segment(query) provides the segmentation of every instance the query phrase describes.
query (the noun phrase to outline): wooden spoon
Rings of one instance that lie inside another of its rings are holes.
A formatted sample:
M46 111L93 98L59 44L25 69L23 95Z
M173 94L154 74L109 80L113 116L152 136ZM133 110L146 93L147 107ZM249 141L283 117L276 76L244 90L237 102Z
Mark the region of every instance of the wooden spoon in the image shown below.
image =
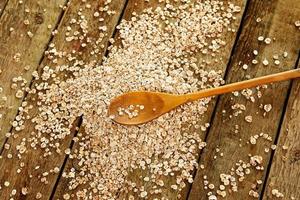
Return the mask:
M197 100L203 98L231 92L254 87L260 85L292 79L300 77L300 69L293 70L265 76L248 80L234 83L222 86L216 88L206 89L198 92L181 95L170 94L166 93L141 91L131 92L125 93L113 99L110 104L109 109L109 116L116 122L120 124L127 125L133 125L142 124L148 122L177 107L180 105ZM132 106L131 111L135 113L136 116L132 116L132 114L126 114L124 110Z

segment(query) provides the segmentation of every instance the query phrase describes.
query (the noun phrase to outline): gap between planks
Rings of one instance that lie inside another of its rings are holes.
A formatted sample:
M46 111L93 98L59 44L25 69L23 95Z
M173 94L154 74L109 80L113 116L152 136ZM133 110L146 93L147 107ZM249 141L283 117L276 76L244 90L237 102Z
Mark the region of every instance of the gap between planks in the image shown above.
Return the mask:
M69 157L67 154L66 156L63 163L62 167L60 169L59 176L58 174L57 179L54 186L49 199L50 200L54 199L55 193L58 186L59 182L61 178L66 165L69 158ZM117 26L121 21L122 19L126 8L129 0L125 0L124 6L122 10L117 23L114 28L113 33L111 37L113 38L116 34L117 30ZM83 116L80 116L78 122L75 126L78 127L78 130L75 131L74 137L76 137L81 127L83 120ZM74 144L75 143L72 139L69 149L70 148L71 152L73 150ZM107 56L110 50L106 49L104 55L102 56Z
M283 123L285 119L285 117L287 113L288 104L290 99L291 99L292 88L293 84L294 86L295 80L291 80L289 84L288 92L286 98L284 102L284 105L280 120L276 136L274 140L274 144L277 145L278 145L280 134L282 131L283 127ZM274 157L276 151L272 151L271 154L269 161L268 166L266 170L266 174L264 178L263 185L260 195L260 200L264 200L263 199L266 194L265 194L268 181L271 170L272 164ZM300 55L300 51L299 50L297 61L296 59L295 67L293 68L297 69L299 63Z
M51 192L49 199L50 200L52 200L54 197L55 192L58 185L61 177L63 173L65 167L68 159L69 159L69 155L66 155L63 162L62 167L61 167L55 183L52 191ZM82 116L80 116L75 122L75 124L78 124L78 127L77 125L73 126L75 127L75 130L74 137L77 137L77 135L80 129L78 128L81 126L82 122ZM72 140L69 148L70 148L71 151L73 147L75 142L73 141L75 140Z
M249 4L250 0L247 0L246 2L244 11L242 15L241 22L240 22L236 37L235 38L234 44L231 50L230 56L224 73L223 79L226 80L227 77L230 70L229 69L233 60L232 58L237 47L238 42L243 28L244 27L245 19L249 6ZM220 96L217 96L215 102L213 106L212 113L209 119L208 123L210 123L211 124L216 115L217 111L217 105L219 104L220 100ZM206 143L207 141L209 131L210 133L211 125L207 130L205 134L204 142ZM191 192L192 186L194 184L190 184L189 187L188 191L187 196L186 198L188 199ZM199 154L198 160L197 163L200 163L201 156L204 150L202 149ZM195 178L197 171L196 169L193 174L193 179Z
M51 34L53 31L58 29L61 24L63 17L69 7L68 7L70 0L66 0L64 5L62 6L66 6L66 9L63 9L61 13L60 13L58 17L57 22L51 32L48 41L45 46L43 50L41 51L43 52L41 58L40 58L36 69L39 69L45 57L45 51L49 49L49 43L50 45L53 40L54 36L55 35ZM4 144L0 144L1 145L0 150L0 154L1 156L4 149L4 145L8 142L8 137L6 137L3 143ZM26 98L28 94L29 93L25 91L23 96L19 104L19 107L21 104ZM31 76L30 85L29 83L29 88L31 88L34 81L32 77ZM9 132L12 132L13 128L12 124L11 127L9 130ZM14 118L19 114L19 110L18 110ZM15 108L18 109L18 107ZM1 18L1 14L0 16ZM8 1L7 2L8 4Z
M266 27L265 29L267 30L263 31L263 35L268 35L270 31L270 27L271 25L269 22L267 25L266 23ZM258 7L260 7L258 2L254 3L256 2L251 2L251 3L253 7L253 4L257 4L258 5L254 5L254 7L256 11ZM214 126L214 124L215 120L213 119L211 126L212 129ZM272 20L274 16L271 16L270 22L271 20L272 22ZM242 50L243 50L243 45L242 45L241 44L237 46L242 46ZM252 36L256 34L251 34L249 36L251 37ZM271 7L269 6L275 6L270 4L267 6ZM202 182L197 182L198 184L202 184ZM246 29L250 29L253 27L249 27ZM210 136L210 132L207 136L208 137ZM246 36L247 41L248 40L248 36ZM251 43L251 41L248 41L248 43ZM236 48L238 49L241 47ZM245 47L248 49L250 48ZM233 70L234 72L234 69L230 69ZM195 182L193 185L196 184ZM261 13L258 14L261 15ZM255 30L255 28L252 29ZM224 98L219 98L222 99ZM203 195L202 192L201 194ZM249 32L251 33L251 31ZM244 35L243 37L245 37ZM293 46L292 48L294 48ZM233 68L232 66L231 68ZM222 101L221 99L220 101ZM220 106L219 104L218 106ZM194 197L196 197L195 195ZM200 193L199 194L200 196Z
M107 45L104 49L105 50L107 46L108 44L108 40L111 36L112 32L112 29L117 25L116 22L118 20L119 14L123 9L124 3L126 1L119 1L121 2L117 2L113 3L113 7L117 12L117 14L112 16L112 17L108 16L108 19L105 20L112 23L107 25L109 26L114 25L113 27L109 28L108 33L108 37L107 37L102 41ZM55 180L49 180L48 189L43 186L44 185L39 185L38 184L36 188L31 188L33 192L29 195L34 195L34 192L44 190L46 190L46 195L44 195L48 198L53 190L50 191L48 190L53 188L50 186L52 188L49 188L49 185L54 184L55 184L56 178L57 175L54 176ZM17 179L18 184L15 185L15 187L19 187L24 184L28 184L35 181L35 179L33 180L23 180L27 178L25 177L19 177L18 181ZM68 14L68 17L74 17L71 15L77 15L77 9L79 9L78 6L81 6L81 2L78 0L76 6L73 5L77 2L72 1L73 9L76 11L64 15L65 18ZM66 157L64 156L60 159L58 156L57 162L53 161L53 164L57 163L58 164L56 165L61 167L61 165ZM64 31L60 30L59 34L55 37L59 42L59 39L64 39ZM27 173L30 173L28 169L31 169L32 165L35 165L37 161L32 161L34 162L30 162L29 168L27 169ZM5 159L3 159L1 165L2 166L10 165L12 163L7 163L3 161ZM40 157L41 152L36 152L32 155ZM5 173L9 173L8 172L4 172L1 176L2 180L5 177ZM68 49L68 47L63 44L60 44L65 48L64 50ZM98 5L98 4L102 2L94 2L94 4L99 6L102 4ZM103 53L101 50L100 55L103 55L104 51ZM8 195L8 193L3 193L3 195ZM69 142L67 146L66 148L69 147ZM14 169L13 168L9 171L13 171ZM68 141L69 137L65 139ZM91 19L94 16L90 16ZM72 49L74 49L73 45L72 47L71 45ZM97 32L97 29L94 30ZM48 193L49 191L49 196L48 197ZM63 20L61 21L65 21L67 20ZM62 29L63 27L59 28ZM72 135L74 132L73 130ZM41 69L38 70L41 71ZM71 139L70 142L71 144Z
M116 26L120 23L122 19L124 19L128 17L129 14L130 16L132 11L131 9L136 6L136 0L126 0L123 9L116 25ZM62 192L66 192L64 190L66 186L67 182L62 181L58 181L57 184L56 191L54 191L53 199L58 198L59 198L63 195ZM70 159L68 159L66 165L63 170L67 170L67 169L70 164L73 168L72 160ZM116 28L115 28L111 37L117 39L118 33ZM84 126L81 124L79 131L79 132L84 133ZM109 52L109 50L106 50L104 55L105 57L108 56ZM76 145L75 143L72 150L74 150L75 147L76 149ZM146 3L147 5L150 3ZM119 40L115 41L118 42L118 41Z

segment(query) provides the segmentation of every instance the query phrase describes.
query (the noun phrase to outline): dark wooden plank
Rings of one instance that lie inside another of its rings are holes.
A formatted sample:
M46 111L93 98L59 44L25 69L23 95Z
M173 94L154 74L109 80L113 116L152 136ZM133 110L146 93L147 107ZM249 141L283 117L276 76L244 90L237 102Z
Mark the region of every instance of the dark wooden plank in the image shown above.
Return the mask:
M281 127L277 148L275 152L274 158L271 167L270 173L268 177L266 188L263 199L269 199L267 200L276 199L280 192L284 197L283 199L300 199L300 178L299 180L300 172L300 97L300 80L294 80L293 83L283 123ZM300 63L297 67L300 68Z
M245 174L245 181L238 181L239 177L236 173L237 164L240 160L249 163L249 154L261 156L262 160L261 166L265 169L267 167L271 151L265 153L265 148L270 149L272 142L259 138L256 145L249 144L250 137L263 133L268 134L271 138L275 137L279 124L280 118L284 105L289 83L285 82L271 85L268 89L263 90L263 97L257 99L257 93L254 94L256 101L253 103L244 97L235 97L231 94L222 96L216 110L216 114L207 138L207 146L204 151L199 164L203 165L204 169L199 168L190 194L189 199L207 199L208 191L215 196L221 184L220 175L225 174L231 175L236 179L236 183L238 187L238 192L234 192L232 186L225 186L226 196L224 199L250 199L249 193L253 195L260 192L263 184L259 184L265 175L264 171L258 171L253 167L249 167L250 171L250 175ZM292 69L295 64L299 47L299 31L294 27L294 22L299 16L299 3L295 4L294 0L280 0L276 1L250 1L245 23L232 60L226 80L227 83L243 80L247 77L256 77L281 71ZM265 66L260 62L257 64L251 64L254 57L253 50L258 50L257 60L262 61L266 57L269 61L269 65ZM231 106L240 104L245 105L246 110L241 112L236 118L237 110L233 110ZM272 40L271 44L267 45L263 42L258 41L259 36L270 37ZM264 109L260 106L270 104L274 107L269 113L264 114ZM275 66L273 58L275 54L279 55L280 64ZM208 184L214 189L204 189L204 176ZM245 116L253 116L253 122L249 123L245 121ZM283 51L289 52L287 58L283 58ZM248 64L249 66L247 70L242 69L243 64Z
M228 33L223 39L226 43L226 48L225 46L222 52L217 54L220 60L217 66L207 66L207 70L220 70L224 73L228 62L235 39L237 33ZM151 1L147 2L134 0L129 0L124 13L124 19L130 19L133 12L140 13L146 8L152 7L156 7L160 5L157 1ZM172 182L174 182L174 178L164 178L163 180L167 186L165 188L162 193L162 196L149 195L148 198L151 199L155 197L161 198L176 199L179 193L182 197L180 198L184 199L187 195L189 190L189 184L184 191L178 192L169 189ZM87 184L78 187L74 190L69 191L68 186L69 180L63 178L60 182L58 186L57 191L55 195L55 199L61 199L66 193L72 197L70 198L74 198L76 192L81 190L88 186ZM134 170L128 177L128 179L137 183L138 184L144 184L140 177L145 177L150 171ZM246 1L237 1L230 1L230 2L241 7L241 12L238 14L233 26L238 29L244 9ZM78 161L75 156L74 159L69 159L66 165L65 173L67 173L78 168ZM211 111L215 102L212 102L208 114L204 116L199 123L200 125L207 121L210 117ZM209 60L213 60L213 58L200 54L195 56L199 58L200 62L205 59ZM128 195L133 195L136 200L140 198L138 194L132 192ZM76 151L81 146L76 143L72 151ZM84 128L82 125L80 132L84 137L85 135ZM148 190L154 185L150 184L145 185L146 190ZM116 37L116 43L121 42L118 38L118 31ZM229 1L224 1L225 5ZM202 135L203 140L205 135ZM123 197L121 193L121 198ZM125 199L129 197L124 197Z
M0 19L0 69L2 73L0 75L0 82L2 91L0 95L1 99L0 106L0 112L2 116L0 120L0 147L2 148L5 141L5 134L11 131L12 122L16 116L20 105L26 92L24 92L25 88L28 87L32 79L32 74L38 67L51 37L51 33L58 22L63 11L60 6L65 4L67 0L59 0L50 4L47 0L41 1L31 0L20 4L18 0L10 0L6 6L3 14ZM22 78L18 81L13 83L13 80L19 78ZM20 90L20 95L16 96L16 92Z
M99 14L99 17L104 17L104 22L100 22L94 18L94 14L100 7L104 5L105 0L87 2L80 0L74 0L69 5L51 45L38 69L40 76L46 68L55 69L56 66L64 64L70 66L66 71L61 71L52 79L48 80L49 82L53 81L64 80L71 74L67 70L72 70L75 65L74 61L70 60L68 56L55 56L56 60L52 58L53 53L60 52L65 55L70 54L80 60L85 64L92 64L100 61L106 49L108 41L114 30L124 5L125 1L114 1L109 5L110 9L115 11L115 14ZM8 139L0 161L0 180L1 188L0 193L1 199L9 199L12 192L16 192L13 199L49 199L55 186L59 173L60 169L64 162L66 156L63 152L54 153L45 157L45 150L40 147L41 143L39 141L35 150L29 146L34 141L26 142L25 147L28 149L22 154L16 150L23 140L30 141L31 135L35 130L34 125L30 120L26 120L24 124L26 128L18 132L12 131L13 136ZM39 112L36 100L36 94L29 93L25 100L28 104L34 106L29 112L30 117L35 116ZM86 34L81 40L74 40L70 42L66 42L66 34L71 26L73 32L78 31L82 33L84 30ZM60 149L63 151L69 147L77 125L80 123L76 120L70 134L65 137L61 143ZM103 40L98 42L99 47L99 52L95 52L98 47L94 45L99 37L100 33L103 33ZM97 28L99 24L107 26L107 31L104 33ZM75 19L81 23L70 24L71 19ZM41 81L35 80L32 85L35 86ZM28 189L28 194L23 196L24 191ZM85 26L85 19L89 25ZM85 43L88 39L91 43Z

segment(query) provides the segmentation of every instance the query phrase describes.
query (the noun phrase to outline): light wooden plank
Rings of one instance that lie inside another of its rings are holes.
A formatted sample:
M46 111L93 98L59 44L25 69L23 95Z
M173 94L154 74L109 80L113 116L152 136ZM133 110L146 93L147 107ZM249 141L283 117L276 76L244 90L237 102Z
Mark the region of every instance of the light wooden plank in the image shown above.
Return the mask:
M292 199L296 200L300 198L300 134L300 80L294 80L286 111L282 127L279 136L278 147L275 153L267 183L266 190L263 199L271 200L272 199L276 199L276 195L272 195L272 190L277 190L284 195L284 199ZM297 67L300 68L300 63Z
M39 193L43 196L39 199L49 199L59 174L57 173L50 173L47 177L47 182L41 183L42 173L52 170L56 168L60 169L65 159L65 155L63 152L59 154L54 153L46 158L44 156L45 150L41 150L39 146L35 151L31 148L27 148L27 152L23 154L21 159L17 158L16 146L19 145L24 137L28 142L31 132L35 131L34 124L27 120L25 124L26 129L18 132L13 131L14 137L10 137L7 144L11 145L9 149L4 149L0 163L0 183L2 188L0 191L1 199L9 199L12 190L16 188L16 194L13 199L35 199ZM98 45L105 45L100 49L99 53L91 54L94 47L88 44L85 48L81 47L82 42L78 40L71 42L66 42L66 37L65 35L70 24L70 20L74 18L78 19L83 15L88 22L87 35L91 40L91 44L95 44L94 40L99 38L100 31L98 30L99 21L95 20L94 13L100 7L104 5L104 0L98 1L91 1L86 3L81 0L73 0L67 9L57 33L53 40L57 51L63 51L67 54L75 50L77 59L81 59L84 63L100 62L107 46L108 40L111 36L114 30L125 3L125 1L113 1L110 6L110 9L115 11L115 14L100 16L104 18L104 23L100 23L107 26L107 30L103 40ZM43 60L38 70L40 74L44 66L48 66L54 69L57 65L66 64L74 65L65 57L59 58L56 63L52 61L48 55ZM77 119L74 123L73 129L71 131L72 134L67 136L61 144L61 150L69 148L76 127L79 123ZM25 99L29 105L34 105L33 109L29 112L30 116L34 116L38 111L34 94L29 94ZM66 71L62 71L57 77L63 80L70 74ZM28 193L26 197L20 193L22 188L28 188ZM80 30L79 25L72 25L73 31ZM4 187L3 184L6 181L10 183L8 187ZM14 157L11 159L7 158L10 153ZM33 84L38 83L38 81L34 81ZM24 164L24 168L19 166ZM16 171L21 168L19 173ZM26 145L30 145L29 141ZM79 17L77 13L81 14Z
M228 62L235 39L237 33L228 33L224 39L226 43L226 46L221 54L218 54L222 61L216 66L212 69L220 70L224 73ZM151 1L147 3L143 1L133 0L129 0L124 13L124 19L130 19L132 12L139 13L146 8L152 7L156 7L160 5L155 1ZM62 178L58 186L56 194L54 199L61 199L64 194L66 193L70 194L73 199L76 192L81 189L89 186L85 185L81 186L72 191L68 191L68 180ZM168 189L173 181L174 183L174 179L170 178L168 179L164 179L165 184L167 184L166 189L164 189L161 196L156 196L156 197L162 198L163 197L170 199L175 199L180 192L175 192ZM148 171L136 170L127 177L132 181L137 182L137 184L145 184L141 180L140 176L145 177L145 175L149 173ZM237 29L239 26L246 2L246 1L237 1L228 1L233 3L240 6L242 10L237 16L237 20L234 22ZM77 159L69 159L66 165L65 172L69 172L72 168L77 169ZM212 102L208 112L199 123L204 124L202 123L209 120L213 108L214 102ZM189 190L189 184L185 190L181 192L182 199L186 198ZM206 57L201 54L199 54L200 61L212 58ZM80 133L84 136L84 127L81 127ZM140 198L137 194L131 193L136 199ZM144 187L148 189L154 185L149 184ZM75 144L74 150L78 149L79 145ZM120 198L124 197L125 199L129 197L122 196L125 194L120 194ZM148 196L149 199L153 199L155 196ZM121 42L117 39L118 34L117 32L116 37L117 42ZM204 133L202 137L204 140ZM227 1L223 1L226 3Z
M200 160L200 164L204 165L204 169L199 169L198 171L190 193L189 199L207 199L207 193L213 190L215 195L221 183L220 178L220 174L231 174L231 168L236 168L235 164L241 160L249 163L249 158L248 154L262 156L263 160L262 166L266 169L270 157L271 149L268 153L264 152L265 148L270 148L272 143L263 139L259 139L256 146L248 144L251 136L258 135L262 132L268 134L273 138L275 138L288 89L289 82L274 84L264 91L261 99L257 99L254 104L242 97L234 98L232 94L222 96L218 105L207 140L207 146ZM229 83L244 80L248 74L252 77L256 77L281 71L292 69L297 58L297 52L299 48L299 31L294 27L294 22L299 16L299 3L295 4L295 0L279 0L277 1L250 1L245 23L233 57L233 61L229 67L229 72L226 82ZM263 184L257 185L256 180L263 180L265 175L264 171L257 171L251 167L251 175L245 175L245 180L242 182L237 181L238 188L238 192L233 192L229 190L230 186L226 186L227 196L223 199L250 199L249 192L252 189L259 193ZM230 107L236 103L245 104L247 109L237 117L229 117L234 112ZM257 49L259 53L258 60L262 60L266 57L270 63L268 66L264 66L260 63L256 65L251 64L252 59L254 59L253 50ZM259 35L277 39L268 45L257 41ZM264 110L258 106L261 104L273 104L273 109L263 117ZM207 181L214 184L215 189L204 189L204 176L207 176ZM280 66L274 65L273 54L280 54ZM243 119L248 115L253 116L253 123L248 123ZM249 65L248 71L243 70L241 65L245 63ZM288 51L288 57L283 59L282 55L284 51ZM259 16L263 20L258 23L256 21ZM238 132L235 132L235 126L239 127ZM217 148L221 149L219 153L215 152ZM219 156L221 151L224 157ZM226 110L225 115L222 110ZM238 65L241 60L242 64ZM217 155L216 159L213 158ZM237 175L234 176L238 179Z
M28 87L32 79L32 72L37 69L44 54L44 51L48 44L51 37L51 33L58 22L63 11L60 5L66 4L66 0L59 0L50 4L47 0L42 1L30 0L20 4L18 0L12 0L8 2L0 21L0 69L2 72L0 75L0 86L2 89L0 96L0 113L2 117L0 120L0 145L1 149L5 140L5 134L10 131L12 125L11 123L14 119L17 113L19 107L22 101L23 95L19 98L16 97L16 92L23 87ZM25 85L21 86L21 81L18 82L18 87L14 89L11 88L13 79L18 77L22 78ZM33 36L29 37L28 32ZM3 100L4 97L8 100Z

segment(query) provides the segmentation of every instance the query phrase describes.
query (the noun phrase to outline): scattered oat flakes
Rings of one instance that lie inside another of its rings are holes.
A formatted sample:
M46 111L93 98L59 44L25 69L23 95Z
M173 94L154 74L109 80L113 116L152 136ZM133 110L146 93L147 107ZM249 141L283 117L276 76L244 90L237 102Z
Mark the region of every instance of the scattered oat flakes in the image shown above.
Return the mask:
M273 144L272 146L271 144L271 149L274 150L276 150L277 146Z
M265 38L264 41L266 44L270 44L271 42L271 38Z
M19 90L17 91L15 96L18 98L22 98L24 94L25 93L21 90Z
M28 193L28 188L24 187L21 189L22 196L23 195L27 195Z
M245 70L249 69L248 68L248 65L247 64L243 64L242 68Z
M272 105L270 104L266 104L264 105L264 109L266 112L270 112L272 108Z
M65 200L69 200L70 199L70 195L67 193L63 195L63 199Z
M27 34L31 39L34 35L32 32L28 31Z
M261 22L262 20L259 16L256 20L257 23Z
M6 181L4 182L4 186L8 187L10 184L10 182Z
M252 62L252 64L258 64L258 61L255 59L253 59Z
M264 37L263 36L259 36L258 39L258 41L264 41Z
M245 119L246 122L251 123L253 120L252 116L246 116Z
M264 60L262 62L264 66L266 66L270 63L269 62L265 57Z
M278 198L283 198L284 196L281 192L280 193L278 189L272 189L272 192L271 190L272 195Z
M288 148L288 146L283 145L282 148L283 150L287 150Z
M42 197L42 195L39 191L36 195L36 199L41 199Z

